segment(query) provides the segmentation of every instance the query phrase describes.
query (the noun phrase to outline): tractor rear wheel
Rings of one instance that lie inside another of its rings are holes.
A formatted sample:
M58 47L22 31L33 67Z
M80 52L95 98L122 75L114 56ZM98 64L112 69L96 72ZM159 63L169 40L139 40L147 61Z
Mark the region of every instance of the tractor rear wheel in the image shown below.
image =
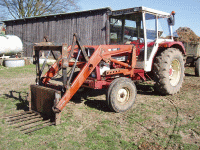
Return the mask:
M122 78L115 79L111 85L108 90L107 99L107 101L109 105L110 109L116 112L123 112L131 108L133 105L135 101L137 93L136 87L132 80L127 78L122 77Z
M166 95L169 94L175 94L179 91L182 86L184 75L184 62L182 53L177 49L175 48L169 48L159 54L155 59L153 71L154 71L154 79L156 83L155 86L155 90L162 94Z
M195 69L195 75L198 77L200 77L200 58L198 58L196 62Z

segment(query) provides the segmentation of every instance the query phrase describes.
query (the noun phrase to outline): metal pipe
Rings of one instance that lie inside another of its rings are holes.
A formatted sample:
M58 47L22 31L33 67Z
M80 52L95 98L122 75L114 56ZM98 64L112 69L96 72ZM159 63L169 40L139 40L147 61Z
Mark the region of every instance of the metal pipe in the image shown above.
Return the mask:
M125 67L131 68L131 66L126 63L121 62L115 59L113 59L111 58L110 60L115 63L116 63Z
M144 36L144 60L143 64L144 66L143 67L146 72L147 69L147 40L146 27L146 22L145 18L146 20L145 15L147 13L143 12L142 14L143 18L143 22Z
M67 88L68 88L72 78L76 65L80 55L81 50L79 49L77 57L72 68L72 71L67 82Z

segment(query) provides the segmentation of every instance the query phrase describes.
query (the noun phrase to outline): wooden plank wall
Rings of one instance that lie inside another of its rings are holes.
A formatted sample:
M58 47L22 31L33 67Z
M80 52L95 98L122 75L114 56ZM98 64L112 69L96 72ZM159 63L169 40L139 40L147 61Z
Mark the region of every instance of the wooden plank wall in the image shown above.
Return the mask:
M24 56L28 57L32 57L32 48L34 43L42 42L44 37L44 36L48 36L50 42L54 42L55 45L60 45L63 43L72 44L73 33L77 33L81 40L84 45L95 45L106 44L106 28L107 12L106 8L101 10L89 11L88 12L68 14L43 17L33 18L22 20L9 21L5 22L6 24L6 34L16 35L21 38L24 46Z

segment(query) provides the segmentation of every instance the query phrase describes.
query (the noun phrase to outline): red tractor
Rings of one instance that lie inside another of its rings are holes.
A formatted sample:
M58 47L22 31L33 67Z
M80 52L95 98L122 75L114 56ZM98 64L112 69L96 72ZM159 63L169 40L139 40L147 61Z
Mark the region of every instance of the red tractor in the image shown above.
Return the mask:
M97 46L89 45L81 45L76 34L74 34L73 44L69 46L66 43L61 46L57 46L47 45L50 43L41 43L38 45L34 46L35 58L37 72L36 85L31 85L31 93L29 98L31 111L38 112L44 116L51 119L54 123L59 124L59 119L60 113L76 92L82 87L97 89L107 88L107 104L114 112L122 112L127 110L133 106L137 93L136 87L134 81L140 80L145 81L151 77L155 82L155 89L162 94L176 94L180 89L182 85L184 76L184 62L185 50L183 44L173 40L173 35L172 28L175 22L174 17L175 13L173 11L171 14L143 7L135 7L135 8L113 11L109 12L110 35L109 33L110 45L101 45ZM39 54L41 50L48 51L54 55L54 51L60 51L61 55L51 67L46 74L42 75L44 67L41 68L39 64ZM51 79L55 77L62 69L62 85L56 85L51 83ZM75 71L77 67L80 71Z

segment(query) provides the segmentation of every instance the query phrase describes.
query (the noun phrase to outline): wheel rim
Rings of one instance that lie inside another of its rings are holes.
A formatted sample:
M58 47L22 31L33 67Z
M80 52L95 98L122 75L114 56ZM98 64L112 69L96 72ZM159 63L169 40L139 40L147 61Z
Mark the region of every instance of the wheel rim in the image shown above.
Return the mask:
M173 86L175 86L179 83L181 72L180 62L176 59L174 59L171 64L169 70L169 74L170 84Z
M128 89L127 88L123 88L119 90L117 94L117 99L120 103L124 103L127 102L130 96L130 93Z

